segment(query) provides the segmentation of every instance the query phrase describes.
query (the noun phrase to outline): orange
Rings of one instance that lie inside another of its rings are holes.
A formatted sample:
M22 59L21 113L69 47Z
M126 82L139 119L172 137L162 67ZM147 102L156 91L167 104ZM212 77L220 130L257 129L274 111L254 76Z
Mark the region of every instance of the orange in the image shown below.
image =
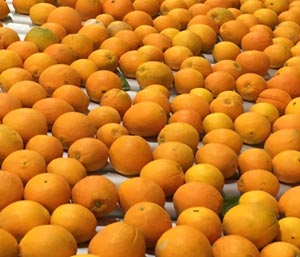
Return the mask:
M26 256L32 256L36 255L48 257L50 256L57 257L61 255L70 256L76 254L77 248L77 244L75 239L71 232L61 226L52 224L43 225L37 226L28 231L22 239L19 244L20 248L20 254L25 257ZM44 246L47 245L47 247ZM65 246L68 245L68 247Z
M300 187L298 186L293 186L295 187L291 187L287 188L287 190L281 194L278 200L279 207L280 213L282 217L294 217L298 218L300 217L299 208L295 208L296 205L298 201L297 194L299 191ZM284 219L282 222L284 223ZM288 222L288 220L285 221ZM289 230L285 231L288 232L288 231ZM278 235L279 237L281 236L279 235Z
M8 92L1 92L0 97L0 118L1 122L2 120L2 119L6 114L12 110L23 107L21 102L17 97L7 93Z
M137 27L134 31L137 33L141 40L143 40L144 37L149 34L154 33L158 33L158 30L154 27L153 26L144 24L145 25L141 25Z
M57 118L53 124L52 129L52 135L58 138L62 142L64 149L68 149L71 144L76 140L80 138L87 137L94 137L96 132L96 128L91 118L81 113L73 111L74 112L67 112L61 115ZM72 129L76 126L76 130Z
M24 185L20 177L16 174L12 172L2 170L0 171L0 175L1 195L4 197L1 199L0 206L0 211L8 205L16 201L22 200L23 198Z
M110 257L111 256L120 257L125 255L137 257L141 257L145 256L146 250L146 245L144 237L142 232L135 227L134 225L130 225L122 221L118 221L110 224L106 226L95 235L91 240L88 245L88 253L98 256ZM118 245L118 247L114 246Z
M53 173L44 173L38 174L28 180L24 188L24 200L31 200L37 202L41 204L51 213L59 206L70 201L71 197L71 188L67 180L63 176Z
M197 16L198 15L206 14L206 13L211 7L207 4L204 2L200 1L200 2L195 3L191 6L188 7L189 11L192 13L193 17Z
M230 116L223 112L215 112L207 115L202 121L203 129L205 133L206 134L216 129L226 128L227 129L233 129L233 121Z
M212 51L212 55L214 59L215 62L219 62L219 61L228 59L231 60L235 60L238 55L241 51L240 47L236 44L230 41L226 41L225 39L225 41L221 41L214 44Z
M121 209L125 213L134 205L141 202L151 202L157 204L163 208L166 202L165 195L163 190L158 183L153 180L149 178L141 177L132 177L130 178L126 178L120 182L118 189L118 194L119 198L118 202Z
M101 43L100 48L101 49L107 49L111 50L116 54L119 59L121 55L130 50L130 45L125 41L119 37L113 36L106 39Z
M0 15L0 19L1 21L6 19L8 15L10 12L10 10L8 4L7 5L6 1L0 1L1 11Z
M148 61L163 61L163 52L158 46L152 45L144 45L140 47L139 47L137 51L141 52L141 53L145 54L146 57Z
M89 242L96 233L97 221L95 216L92 211L85 207L79 204L73 203L67 203L59 206L51 213L50 224L59 225L65 228L70 231L76 240L77 244L81 244L84 243Z
M58 64L59 63L68 64L68 65L75 61L77 58L77 56L75 51L70 45L59 43L55 43L57 44L52 44L46 47L43 51L43 52L48 54L53 57L54 57Z
M167 50L168 48L172 46L172 39L165 35L161 33L157 32L151 32L153 33L149 33L143 37L142 42L143 45L152 45L157 47L163 52Z
M29 14L29 11L32 6L42 1L36 0L32 0L25 3L22 1L14 0L13 3L12 2L14 8L17 13L24 14Z
M202 232L195 228L189 225L178 225L168 230L164 233L162 235L158 241L155 248L155 256L174 256L183 254L187 254L191 257L200 256L207 257L212 256L212 249L208 239ZM190 250L194 248L196 250Z
M273 10L266 7L262 8L261 8L255 11L254 11L253 15L258 19L259 23L269 26L272 29L274 29L279 22L279 19L277 13Z
M125 14L122 20L131 26L133 29L134 30L141 25L148 25L153 26L153 21L151 15L146 12L147 11L137 10L132 10Z
M205 57L201 56L191 56L193 57L189 57L182 62L180 69L187 68L194 68L202 73L203 77L205 78L208 74L212 73L212 68L211 64Z
M128 224L133 225L137 228L143 233L145 240L146 248L151 249L155 248L156 243L162 234L169 229L172 228L172 221L169 213L164 208L157 204L153 202L149 202L145 201L146 202L139 202L131 206L126 212L124 216L124 222Z
M21 68L22 68L23 62L19 54L12 50L6 49L0 49L0 59L1 63L0 68L0 73L10 68L16 67Z
M63 25L60 24L55 22L46 22L42 24L41 27L50 29L57 37L59 40L60 41L61 41L63 37L67 34L67 32Z
M264 49L264 53L267 54L270 60L270 68L277 69L282 67L287 60L291 57L292 57L292 53L290 49L288 47L278 44L272 44ZM275 52L277 53L275 57L273 54L271 54Z
M223 143L227 145L233 149L237 154L239 154L243 146L243 141L241 136L234 130L227 128L219 128L210 131L205 134L202 139L202 143L205 144L213 142L219 143Z
M223 191L225 180L224 182L224 177L222 173L218 168L211 164L207 163L199 163L194 165L187 170L186 171L184 175L185 181L187 183L195 181L200 182L206 183L211 185L221 192Z
M210 112L209 104L203 96L192 94L187 93L183 93L183 94L176 95L171 101L171 112L174 113L177 111L184 109L191 109L196 111L200 114L202 119L204 119Z
M177 189L173 196L173 202L176 213L179 215L185 210L191 207L204 207L208 208L218 214L220 213L223 202L222 194L213 186L207 183L203 182L192 181L184 184Z
M82 86L85 85L87 78L94 72L98 70L97 64L93 61L87 58L81 58L83 59L78 59L72 62L70 65L73 69L77 72L81 79L81 84Z
M275 197L276 197L279 191L280 186L280 182L275 174L267 170L261 169L250 169L243 173L239 178L237 183L237 187L238 191L242 194L249 191L254 190L262 190L270 194Z
M238 159L238 169L240 173L241 174L242 174L249 170L254 169L263 169L272 172L272 158L266 150L262 148L254 147L253 148L249 148L244 150L239 154Z
M158 134L157 139L157 143L160 144L170 141L175 141L184 143L191 147L194 151L196 150L200 139L198 131L191 125L187 123L183 122L174 122L167 124L162 128Z
M267 139L264 144L264 149L269 153L272 158L277 154L282 151L287 150L299 150L299 148L298 144L300 135L298 130L294 129L287 129L289 128L285 129L278 130L270 134L270 135Z
M88 57L88 59L95 62L99 70L105 70L116 71L118 64L118 58L116 54L111 50L107 49L96 49L98 50L94 50Z
M54 64L44 69L40 74L39 79L38 79L40 84L45 88L48 94L49 95L53 95L52 94L56 89L65 84L71 84L79 87L81 84L81 79L78 73L70 66L66 64Z
M279 232L277 235L276 240L278 240L280 242L285 242L289 243L293 245L299 249L299 236L298 229L300 224L299 221L299 217L297 216L285 216L279 220L279 224L280 228Z
M76 1L75 8L75 9L80 15L82 20L84 21L95 18L95 17L103 12L103 9L102 4L100 0L96 1L88 1L78 0L80 1Z
M182 30L187 28L187 25L193 16L192 15L190 11L186 8L178 7L179 8L174 8L167 13L168 16L170 16L179 23L182 29Z
M112 15L115 19L116 20L122 20L125 15L131 11L135 10L134 9L134 7L132 1L128 0L122 1L118 0L116 1L108 0L110 1L105 1L103 4L103 12Z
M223 236L215 241L212 245L212 249L214 257L228 257L241 256L245 255L246 256L248 254L254 257L259 257L260 253L255 244L244 236L230 234L232 235L227 235Z
M32 137L38 134L45 134L49 131L48 130L47 120L43 114L36 110L29 108L20 108L12 110L3 117L2 122L3 124L11 127L17 131L20 135L22 138L24 143L28 143L26 142Z
M292 99L287 105L284 112L286 114L297 114L299 113L298 108L299 104L298 103L300 98L298 97L296 97Z
M267 55L260 51L256 50L246 50L242 52L236 57L236 61L241 65L244 72L247 73L255 73L263 76L266 75L270 67L270 61Z
M136 135L144 137L153 137L157 136L160 130L166 125L167 121L167 115L164 109L157 103L153 101L144 101L136 103L129 108L124 114L122 121L124 126L130 134Z
M160 13L162 14L166 14L171 10L175 8L187 8L187 7L184 1L178 0L174 1L168 0L167 1L163 1L160 6Z
M297 28L293 27L293 23L289 25L291 26L283 25L279 25L274 29L273 33L275 37L281 36L289 39L295 44L299 41L299 35L298 33L299 29L300 28L296 27Z
M164 35L165 35L171 39L173 39L174 36L179 32L181 31L175 28L166 28L164 29L160 32L160 33Z
M237 78L235 82L236 82L235 89L241 96L244 100L252 102L256 101L259 95L263 90L267 89L267 82L262 75L260 75L256 73L246 72Z
M56 6L52 4L44 2L39 2L30 7L29 12L30 13L28 13L31 20L35 25L41 25L47 21L48 16L50 12L56 8Z
M133 30L133 28L127 23L121 20L112 20L106 27L106 28L108 32L109 36L114 36L118 31L125 30ZM109 15L112 17L114 16Z
M262 249L265 246L273 241L279 231L279 225L276 214L271 210L262 205L258 204L238 204L227 211L224 216L223 221L223 227L224 235L237 235L242 236L249 240L256 246L258 250ZM249 231L249 224L253 225Z
M115 170L119 173L123 175L137 175L141 172L142 167L153 159L152 150L149 144L143 137L136 135L123 135L115 139L109 149L109 159L110 163ZM131 152L130 159L127 153L129 150Z
M257 10L261 8L264 8L265 6L263 1L257 0L253 0L249 1L245 1L242 3L241 4L240 9L242 13L248 13L252 14Z
M299 129L298 121L299 114L297 113L288 113L281 116L273 122L272 128L273 132L277 131L278 130L288 128Z
M57 138L47 134L48 135L39 135L33 136L27 143L26 142L25 149L33 150L38 152L44 157L46 164L47 164L54 159L63 156L63 148L61 143Z
M192 148L186 144L178 141L169 141L164 143L163 143L156 146L153 150L153 158L154 160L161 159L166 159L171 160L176 162L180 165L184 172L193 165L195 160L194 156L194 152Z
M93 72L87 79L85 85L85 89L91 101L99 102L104 93L108 91L110 89L115 88L122 89L122 82L120 77L115 73L109 70L100 70Z
M2 244L1 245L1 251L3 254L3 256L13 257L17 257L19 254L19 246L17 241L15 237L10 233L4 229L1 228L0 231L0 236Z
M85 24L78 32L79 33L85 34L87 36L92 40L94 45L94 49L98 49L100 45L103 41L109 37L109 35L108 31L105 26L102 25L98 23L93 23L89 24Z
M18 242L23 238L28 231L37 226L41 225L48 224L50 220L50 214L48 210L44 206L37 202L29 200L20 200L12 203L8 205L1 211L0 216L0 220L1 228L4 229L13 235Z
M80 87L70 84L64 84L59 87L53 91L52 96L53 98L60 99L65 101L71 105L75 111L83 113L87 113L88 112L89 102L89 98L86 92L83 91Z
M112 22L115 20L113 16L109 14L103 13L99 14L95 17L96 22L98 21L106 27Z
M84 166L77 160L73 158L62 156L54 159L50 161L47 165L47 173L54 173L63 176L68 182L71 188L81 179L85 177L87 174L87 172Z
M214 19L220 29L220 26L224 24L226 22L232 20L236 19L235 18L232 12L226 8L224 7L212 7L211 9L207 11L206 15L208 15L212 17Z
M139 10L147 12L152 18L158 16L159 12L159 10L160 6L158 1L156 0L144 0L146 1L141 0L137 0L133 1L134 10Z
M160 185L164 192L166 197L172 196L179 186L181 186L184 182L184 173L180 165L176 162L172 160L161 158L163 159L158 159L151 161L144 165L140 172L140 177L148 178L154 180Z
M85 177L81 179L73 186L72 191L72 202L82 205L91 210L97 218L102 217L107 215L114 210L117 206L118 195L116 186L110 179L104 176L100 175L91 175Z
M299 179L298 169L297 164L298 166L297 160L299 155L299 151L295 150L284 150L275 155L272 159L273 171L273 172L276 176L280 182L288 184L294 184L298 183Z
M57 64L57 62L55 58L47 54L42 52L37 52L39 53L34 53L27 58L24 62L23 68L28 72L29 72L33 80L38 82L40 75L45 69L55 64Z
M243 72L242 67L234 60L230 60L231 59L227 60L221 60L215 63L212 68L213 68L213 72L222 71L224 71L232 75L235 80L240 76L244 73Z
M105 106L99 105L89 111L87 115L93 122L97 130L98 129L108 123L118 123L118 125L121 121L121 118L117 110L110 106Z
M48 130L51 130L54 122L60 115L66 112L70 112L75 110L74 109L71 104L70 104L64 100L58 98L48 97L40 100L35 103L32 107L32 109L38 111L43 114L47 121Z
M165 96L169 98L170 96L170 90L163 86L164 85L158 84L150 84L152 85L148 85L145 89L150 89L150 90L162 92Z
M282 241L278 241L280 242L275 242L271 243L266 246L261 250L261 255L259 256L264 257L273 256L275 257L281 251L280 256L284 256L285 255L287 256L295 254L299 254L300 252L299 248L294 245L294 244L288 242Z
M27 41L16 41L12 43L7 47L8 50L12 50L18 53L22 60L24 62L27 58L28 57L33 54L39 52L38 48L37 47L33 42Z
M181 65L184 60L188 58L193 56L193 54L191 50L187 47L182 45L176 45L170 47L164 51L164 63L168 65L172 70L177 71L179 70Z
M131 50L136 50L142 45L142 41L137 32L133 30L122 30L115 33L115 36L120 38L126 42Z
M194 227L200 230L207 238L211 244L212 244L221 237L222 233L222 225L221 221L219 217L215 212L210 209L206 207L190 207L181 212L177 218L176 222L176 226L183 225L189 225Z
M14 29L6 26L1 26L0 29L0 34L2 38L1 43L2 44L4 48L6 48L11 44L20 40L20 36L19 35Z
M112 88L103 94L99 102L101 106L108 106L113 108L118 111L119 114L121 118L124 116L125 112L129 109L132 104L132 99L128 92L124 90L117 88Z
M258 18L253 15L254 14L248 13L244 13L240 14L237 18L236 16L236 20L238 20L244 22L248 27L250 30L250 27L259 23Z
M27 108L25 107L30 108L38 101L47 97L47 93L43 86L40 84L31 80L22 80L12 84L8 91L7 90L8 94L15 96L21 101L22 107Z
M190 109L183 109L175 112L169 117L168 122L168 123L179 122L184 122L189 124L193 126L198 132L200 136L202 135L203 131L202 119L201 115L194 110Z
M241 137L244 143L250 145L256 145L264 143L266 139L267 139L271 132L271 122L263 115L261 113L248 111L241 114L235 119L234 124L234 129Z
M101 141L95 138L80 138L72 143L68 149L68 157L74 158L78 160L83 164L87 171L87 172L91 172L96 171L102 169L107 165L108 161L108 149L106 145Z
M68 34L73 33L77 33L82 26L82 19L80 15L76 10L69 6L59 6L51 12L49 14L47 20L47 22L52 22L57 23L63 26Z

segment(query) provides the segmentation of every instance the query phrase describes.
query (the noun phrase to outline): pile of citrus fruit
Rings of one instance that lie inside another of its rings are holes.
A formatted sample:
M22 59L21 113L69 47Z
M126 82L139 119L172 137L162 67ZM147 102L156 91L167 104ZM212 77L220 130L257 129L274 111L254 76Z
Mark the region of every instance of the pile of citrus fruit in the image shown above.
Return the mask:
M0 1L0 257L146 257L229 257L240 256L283 257L300 256L300 0L22 0ZM13 15L25 16L31 21L23 37L9 25Z

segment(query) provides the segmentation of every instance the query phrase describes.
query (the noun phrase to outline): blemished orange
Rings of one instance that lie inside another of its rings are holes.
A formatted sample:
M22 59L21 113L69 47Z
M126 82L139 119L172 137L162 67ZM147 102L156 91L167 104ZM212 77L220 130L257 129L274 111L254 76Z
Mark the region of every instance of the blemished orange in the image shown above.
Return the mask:
M184 172L193 165L195 160L194 153L193 149L186 144L178 141L170 141L163 143L156 146L153 150L153 158L154 160L161 159L167 159L172 160L176 162L180 165Z
M173 196L173 202L176 213L179 215L185 210L191 207L204 207L208 208L218 214L220 213L223 203L223 199L221 194L219 190L218 190L213 186L207 183L203 182L194 181L190 182L184 184L177 189Z
M87 174L87 172L85 168L79 161L75 159L62 156L63 157L58 157L50 161L47 165L46 169L48 173L54 173L63 176L68 182L71 188L81 179L85 177Z
M99 105L89 111L87 115L93 122L97 130L99 128L107 123L118 123L118 125L121 121L121 117L117 110L110 106Z
M38 52L39 51L37 47L33 42L27 41L16 41L12 43L7 47L7 49L12 50L18 53L20 56L23 62L31 55Z
M115 72L118 66L118 58L116 54L111 50L107 49L96 49L98 50L94 50L88 57L88 59L95 62L99 70L109 70Z
M274 256L274 257L278 256L278 255L283 257L295 254L299 254L300 252L299 248L292 243L283 241L276 241L278 242L274 242L267 245L261 250L261 252L260 256L263 257L267 257ZM280 251L280 255L279 253Z
M189 109L183 109L175 112L169 117L168 122L168 123L179 122L185 122L193 126L198 132L200 136L201 137L203 133L203 129L202 118L200 114L197 111Z
M199 163L190 167L184 174L185 183L187 183L195 181L207 183L213 186L222 193L223 187L224 189L225 180L222 172L215 166L211 164L207 163Z
M229 59L230 60L235 60L237 56L241 51L240 47L236 44L230 41L221 41L214 44L212 51L212 55L216 63L217 62L223 60ZM226 52L225 50L226 48Z
M4 71L0 74L0 87L2 91L3 92L7 92L11 86L13 84L19 81L24 80L33 80L32 74L27 70L24 68L16 67L12 67L14 68L9 68Z
M249 73L247 72L238 77L235 82L236 82L235 89L241 96L244 100L252 102L257 100L257 99L259 95L263 90L267 89L267 82L263 76L256 73Z
M245 237L240 235L236 235L230 234L232 235L226 235L221 237L215 241L212 245L213 256L218 257L226 257L243 256L248 254L254 257L259 257L260 253L254 243Z
M298 159L300 151L294 150L284 150L277 154L272 158L273 172L276 176L280 182L288 184L295 184L299 182L298 164L296 160Z
M173 227L165 232L160 238L157 243L155 249L155 255L160 256L174 256L177 254L188 254L188 256L193 257L200 255L204 257L208 257L212 256L212 249L208 239L202 232L195 228L189 225L180 225ZM195 251L190 250L195 248ZM184 239L183 241L179 238Z
M20 177L16 174L15 173L3 170L0 170L0 176L1 194L3 197L0 202L0 211L8 205L16 201L22 200L23 198L24 185Z
M45 134L47 135L38 135L34 136L26 143L25 148L26 149L33 150L38 152L44 157L46 164L47 164L54 159L63 156L64 150L63 152L63 147L60 141L55 137L51 135Z
M204 78L201 72L196 69L192 68L184 68L180 69L182 63L182 61L178 71L174 74L174 89L175 89L177 93L181 94L182 93L189 93L192 89L200 87L204 87Z
M108 162L108 148L103 142L98 139L94 138L80 138L72 143L68 149L67 153L68 157L77 159L78 160L83 164L87 171L88 172L92 172L103 169L106 166Z
M89 97L90 97L90 100L95 102L99 102L104 93L113 88L117 88L122 89L122 83L121 79L117 74L112 71L108 70L100 70L93 72L87 79L85 84L85 88Z
M51 96L53 98L60 99L65 101L71 105L75 111L83 113L87 113L88 112L89 102L89 98L86 92L83 91L80 87L70 84L64 84L54 90Z
M268 152L265 149L257 147L253 147L253 148L246 149L241 152L238 157L238 169L240 173L241 174L242 174L249 170L254 169L263 169L272 172L272 159Z
M41 204L51 213L59 206L69 202L71 198L71 188L67 180L63 176L53 173L49 173L45 172L45 173L38 174L33 177L29 179L24 187L24 200L30 200L35 201Z
M136 135L132 135L123 135L115 139L111 145L109 149L109 161L113 168L119 173L123 175L138 175L143 166L149 162L153 160L152 150L150 145L147 140L140 136ZM132 155L128 156L128 151L130 151Z
M1 245L0 249L3 254L8 257L17 257L19 254L19 247L18 242L14 236L9 232L6 230L1 228L0 231L0 236L2 244Z
M54 256L52 257L57 257L61 255L70 256L76 254L77 250L77 244L75 239L71 232L61 226L52 224L46 224L44 225L36 226L26 233L26 234L22 239L19 244L20 248L20 254L25 257L26 256L34 256L34 254L47 257ZM44 246L47 244L47 247ZM68 247L65 246L68 245Z
M235 17L231 11L224 7L213 7L205 14L210 16L214 19L220 29L220 26L224 24L224 23L228 21L236 19L235 18Z
M11 86L7 92L9 94L17 97L21 102L23 108L30 108L38 101L47 97L47 93L43 86L36 82L31 80L23 80L15 83L11 85Z
M268 118L261 114L262 113L248 111L243 113L236 117L234 121L234 129L241 137L244 143L250 145L258 145L264 143L266 139L267 139L271 132L271 123Z
M174 71L178 71L180 68L181 64L185 59L193 56L193 51L192 53L191 49L186 46L180 45L175 45L170 47L164 51L164 63L165 63Z
M55 64L45 68L40 74L38 81L46 90L49 96L51 96L54 91L61 86L67 84L72 84L72 85L80 87L81 85L81 79L78 73L70 66L66 64L62 64L56 63L58 64Z
M80 15L76 10L69 6L59 6L56 8L51 12L49 14L47 18L47 22L52 22L57 23L63 26L68 34L73 33L77 33L82 26L82 19Z
M131 178L126 178L119 184L118 189L118 203L124 213L131 207L135 204L141 202L151 202L157 204L162 207L164 207L166 201L165 194L163 190L159 184L153 180L149 178L141 177L129 177Z
M53 57L54 57L57 62L58 63L62 63L70 65L73 62L77 59L77 55L75 50L69 45L61 43L57 43L47 46L43 51L43 52L48 54Z
M241 136L235 130L227 128L218 128L220 129L215 129L210 131L203 136L202 139L202 143L205 144L213 142L219 143L223 143L231 147L238 155L241 151L243 146L243 141Z
M160 131L167 123L167 115L163 107L156 102L147 100L149 101L144 101L136 103L130 106L126 112L124 113L122 121L125 128L128 130L129 134L137 135L143 137L148 138L157 136Z
M96 234L97 220L93 212L86 207L79 204L73 203L67 203L59 206L51 213L50 224L60 225L70 231L76 240L77 244L82 244L87 242L92 239L92 237Z
M109 36L114 36L118 31L125 30L133 30L133 28L127 23L121 20L114 20L110 22L106 27L107 30L109 34Z
M244 72L247 73L255 73L263 76L266 75L270 67L270 61L267 55L262 52L258 50L246 50L244 51L243 51L237 56L235 60L241 65Z
M45 116L41 113L38 111L31 108L27 108L23 107L12 110L4 116L2 120L2 124L9 126L16 130L20 135L22 138L25 145L27 141L32 137L38 134L47 134L48 130L47 120Z
M204 78L209 74L212 73L212 68L211 64L207 59L202 56L193 56L188 58L182 62L180 69L187 68L193 68L201 72Z
M146 250L146 245L144 237L141 231L137 229L134 225L130 225L122 221L116 221L106 226L95 235L91 240L88 245L88 253L93 254L99 256L108 257L113 256L117 257L121 257L125 255L139 257L145 256ZM118 245L118 247L114 246Z
M206 207L191 207L186 209L178 215L176 222L176 226L181 225L189 225L194 227L200 230L207 238L212 245L216 240L220 238L222 234L222 223L220 218L215 212L210 209Z
M80 180L73 186L71 198L72 202L82 205L91 210L97 218L102 217L107 215L114 210L117 206L118 194L116 186L113 181L106 177L102 175L90 175L85 177Z
M162 234L169 229L172 228L172 220L170 215L165 208L155 203L146 201L144 202L139 202L133 205L128 209L124 215L124 222L128 224L133 225L137 228L143 233L145 240L146 248L151 249L155 248L156 243Z
M32 109L38 111L44 115L47 121L48 130L51 130L54 122L60 115L66 112L74 111L74 110L73 106L64 100L56 98L51 97L47 97L40 100L35 103L32 107Z
M237 235L246 237L249 240L260 250L265 246L273 241L279 231L279 225L277 217L275 213L271 210L260 204L253 204L239 204L229 209L225 214L223 218L223 229L224 235ZM249 230L249 224L251 224L251 230ZM244 214L247 213L247 215Z
M272 158L277 154L282 151L287 150L300 150L298 144L300 137L299 131L296 129L290 129L286 128L288 129L282 129L271 133L264 143L264 149L269 153Z
M114 88L112 88L103 94L99 103L100 103L101 106L108 106L112 107L118 111L121 118L124 116L125 112L129 109L132 104L132 99L128 92L122 89Z
M179 186L180 186L185 182L183 169L181 167L178 163L172 160L161 158L163 159L158 159L151 161L145 165L143 167L140 172L139 176L151 179L155 181L160 185L164 192L166 197L172 196Z
M208 143L198 148L195 155L195 162L198 163L208 163L215 166L223 173L224 177L225 178L229 178L233 176L237 171L238 165L238 156L232 148L222 143ZM218 150L215 149L220 149Z
M56 137L62 142L64 149L68 149L69 146L76 140L80 138L87 137L94 137L96 132L96 128L91 118L86 115L82 113L73 111L74 112L68 112L64 113L57 118L53 124L51 132L52 132L52 135ZM76 126L76 130L72 129Z
M26 233L34 227L41 225L48 224L50 220L50 214L48 210L44 206L37 202L29 200L18 200L8 205L1 211L0 216L0 220L1 228L6 230L14 236L18 242L24 237Z
M59 40L60 41L61 41L63 37L67 34L67 32L63 25L60 24L55 22L46 22L42 24L41 27L50 29L57 37Z
M299 186L295 186L293 187L287 188L287 190L283 193L280 196L278 200L279 208L281 217L294 217L299 218L300 216L299 208L294 208L298 205L294 205L298 203L297 193L299 193L300 188ZM285 220L281 221L284 222L284 221Z
M262 190L266 192L271 194L272 196L276 197L279 192L280 187L280 183L276 175L268 170L260 169L250 169L243 173L239 178L237 183L237 187L238 191L242 194L249 191L254 190Z

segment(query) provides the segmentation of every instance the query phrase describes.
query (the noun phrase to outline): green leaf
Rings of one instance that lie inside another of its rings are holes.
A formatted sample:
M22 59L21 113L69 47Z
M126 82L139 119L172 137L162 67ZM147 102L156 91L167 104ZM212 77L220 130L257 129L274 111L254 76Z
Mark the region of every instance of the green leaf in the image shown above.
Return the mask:
M127 80L120 70L117 70L117 74L120 78L122 83L122 90L126 91L130 90L130 86Z
M225 214L230 208L231 208L238 204L239 202L240 195L237 195L233 196L224 196L223 201L223 205L221 211L221 213L220 213L223 218Z

